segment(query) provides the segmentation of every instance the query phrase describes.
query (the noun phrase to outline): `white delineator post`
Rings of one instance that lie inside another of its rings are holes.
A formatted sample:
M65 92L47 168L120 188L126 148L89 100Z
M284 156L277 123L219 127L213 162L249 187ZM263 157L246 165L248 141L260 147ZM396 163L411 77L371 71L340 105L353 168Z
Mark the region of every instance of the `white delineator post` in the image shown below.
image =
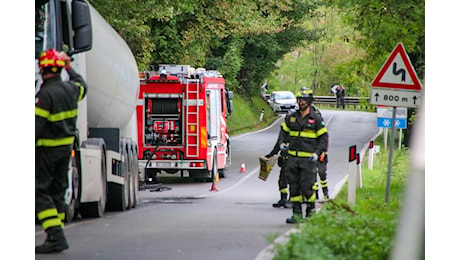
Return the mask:
M357 184L356 182L357 187L362 188L362 181L361 168L361 164L360 153L357 153L356 156L356 170L357 180Z
M373 142L375 141L370 141L368 152L368 169L372 170L373 168L373 164L374 150L374 146Z
M351 204L355 204L356 198L356 190L357 180L356 165L357 164L353 163L356 159L356 145L349 147L349 164L348 185L348 191L347 202Z

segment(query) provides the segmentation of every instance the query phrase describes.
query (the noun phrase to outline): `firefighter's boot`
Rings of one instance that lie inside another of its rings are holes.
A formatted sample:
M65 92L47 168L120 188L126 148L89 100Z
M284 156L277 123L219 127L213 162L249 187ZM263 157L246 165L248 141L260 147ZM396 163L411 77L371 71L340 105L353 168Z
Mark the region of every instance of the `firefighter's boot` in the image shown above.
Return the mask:
M323 196L324 200L329 200L328 187L324 187L322 188L323 192Z
M302 221L302 207L300 202L292 202L293 216L287 219L286 218L286 223L291 224L293 224L298 223Z
M67 242L62 228L58 227L51 227L46 230L47 236L45 242L41 245L35 247L35 253L42 254L53 253L60 252L69 248L69 247Z
M315 203L316 202L307 202L307 206L306 211L305 218L309 217L316 212Z
M288 200L288 195L285 193L280 193L281 199L276 203L272 204L273 207L278 208L291 208L291 205Z

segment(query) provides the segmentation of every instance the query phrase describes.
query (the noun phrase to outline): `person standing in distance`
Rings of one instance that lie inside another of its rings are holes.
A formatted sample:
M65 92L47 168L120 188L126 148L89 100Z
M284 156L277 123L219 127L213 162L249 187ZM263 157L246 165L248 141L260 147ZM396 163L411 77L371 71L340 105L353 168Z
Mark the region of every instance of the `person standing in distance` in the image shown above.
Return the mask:
M340 108L345 109L345 87L344 89L343 85L339 85L339 86L336 91L337 101L337 108Z
M35 209L37 217L46 233L47 237L43 244L35 247L35 253L47 253L60 252L69 248L63 229L65 216L65 192L68 186L68 177L67 173L70 160L72 147L76 134L76 123L78 111L77 103L84 98L87 92L87 86L81 75L72 69L70 56L52 49L40 53L39 62L40 72L43 82L35 98ZM62 69L66 70L69 75L69 81L62 81L61 76Z
M307 204L305 217L309 217L315 210L316 195L313 189L316 179L316 163L321 153L327 152L328 140L328 134L327 129L321 117L311 109L312 100L312 90L303 90L297 94L297 101L299 106L299 110L287 116L281 126L280 136L282 141L281 148L287 150L288 156L286 167L289 183L290 201L292 205L293 214L291 218L286 219L286 223L291 224L296 223L302 219L302 203L306 197L306 204Z

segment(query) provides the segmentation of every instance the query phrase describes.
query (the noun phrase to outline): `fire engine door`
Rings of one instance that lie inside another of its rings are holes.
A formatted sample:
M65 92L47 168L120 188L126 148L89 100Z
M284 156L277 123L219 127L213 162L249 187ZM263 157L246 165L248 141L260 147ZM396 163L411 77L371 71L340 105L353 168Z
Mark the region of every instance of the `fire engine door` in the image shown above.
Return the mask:
M213 144L219 143L220 139L220 113L221 101L219 97L219 90L215 89L211 89L206 91L207 105L207 124L208 134Z

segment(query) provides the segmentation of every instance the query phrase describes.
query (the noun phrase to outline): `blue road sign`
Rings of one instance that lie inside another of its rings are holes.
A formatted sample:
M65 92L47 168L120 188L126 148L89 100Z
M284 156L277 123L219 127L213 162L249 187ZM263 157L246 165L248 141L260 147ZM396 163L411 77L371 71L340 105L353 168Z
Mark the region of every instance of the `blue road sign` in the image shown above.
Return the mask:
M378 117L377 120L377 127L387 128L391 128L392 126L392 118L382 118ZM395 121L395 128L398 129L406 129L407 127L407 119L403 118L396 118Z

